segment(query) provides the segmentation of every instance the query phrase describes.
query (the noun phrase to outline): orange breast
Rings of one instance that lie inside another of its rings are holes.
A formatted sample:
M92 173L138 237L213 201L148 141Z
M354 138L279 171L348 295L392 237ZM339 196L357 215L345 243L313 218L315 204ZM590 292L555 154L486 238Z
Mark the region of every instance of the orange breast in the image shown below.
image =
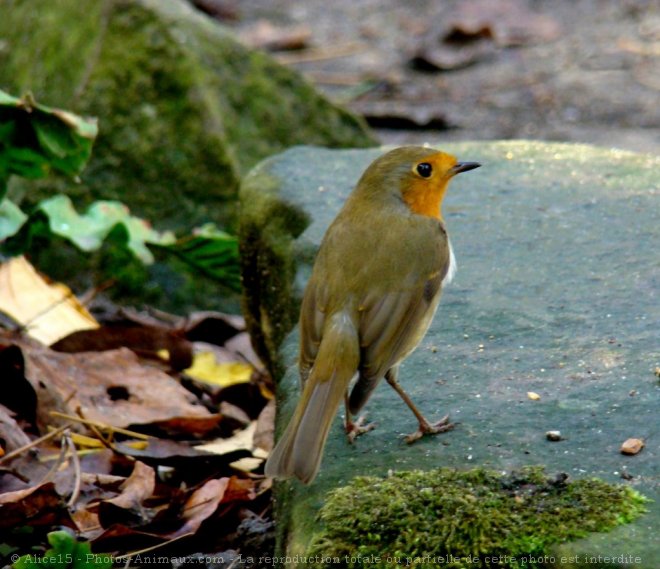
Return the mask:
M403 193L403 199L414 213L438 219L442 219L441 206L447 187L447 183L431 184L427 181L419 181L415 180L410 185Z

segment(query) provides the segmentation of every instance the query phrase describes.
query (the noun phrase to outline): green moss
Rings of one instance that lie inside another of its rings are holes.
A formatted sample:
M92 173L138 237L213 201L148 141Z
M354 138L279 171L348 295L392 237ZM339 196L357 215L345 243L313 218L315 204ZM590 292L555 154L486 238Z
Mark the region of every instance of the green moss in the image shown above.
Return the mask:
M235 233L238 189L242 177L260 160L296 144L318 144L333 147L363 147L375 144L362 119L331 103L293 70L280 65L266 54L246 48L226 29L192 9L185 0L99 0L93 3L76 0L6 0L0 27L0 86L15 95L31 90L40 102L99 118L99 133L91 159L78 184L62 177L39 181L11 180L9 196L25 210L57 191L69 195L79 209L99 199L116 199L128 204L133 214L152 221L157 229L173 229L183 233L210 220ZM143 288L150 295L138 298L172 310L191 308L194 294L212 306L220 291L198 279L185 279L191 285L166 294L173 282L166 269L156 268L149 275L164 278ZM60 269L44 255L38 268L60 278ZM284 309L285 319L272 325L288 331L292 324ZM250 233L248 238L263 239Z
M441 556L445 562L443 566L458 569L504 568L521 569L540 567L539 559L548 554L549 547L553 544L582 537L591 532L603 532L634 519L644 512L645 497L628 487L609 484L596 478L566 482L566 477L546 478L541 467L532 467L507 475L481 469L461 471L444 468L431 471L412 471L397 473L387 478L357 477L348 485L331 492L320 514L324 529L311 545L310 556L334 560L332 564L323 561L311 565L336 567L336 562L345 567L397 567L396 557L409 567L437 567Z
M280 377L284 371L274 357L285 336L293 327L297 318L297 304L292 290L296 267L291 251L295 238L299 236L309 224L309 217L301 209L290 206L277 198L278 181L266 173L268 161L247 176L241 188L241 202L245 204L239 230L240 258L243 289L242 310L257 353L275 376Z
M268 54L252 51L238 42L229 31L191 9L184 0L103 0L89 4L75 0L8 0L8 17L0 21L0 85L16 95L31 89L41 102L61 106L82 115L98 116L100 129L92 158L77 187L68 180L14 185L12 199L35 203L55 190L67 192L79 207L101 198L125 201L138 216L158 220L159 227L182 230L211 220L231 228L236 219L236 197L241 177L261 159L296 144L319 144L333 147L373 145L373 141L362 120L329 102L294 71L276 63Z

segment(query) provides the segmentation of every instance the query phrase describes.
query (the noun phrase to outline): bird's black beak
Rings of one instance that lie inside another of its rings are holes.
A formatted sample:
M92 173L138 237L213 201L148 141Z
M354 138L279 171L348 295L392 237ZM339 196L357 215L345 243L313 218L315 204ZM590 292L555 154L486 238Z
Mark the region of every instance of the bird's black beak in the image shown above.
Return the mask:
M478 168L482 165L477 162L458 162L455 166L450 169L453 175L464 172Z

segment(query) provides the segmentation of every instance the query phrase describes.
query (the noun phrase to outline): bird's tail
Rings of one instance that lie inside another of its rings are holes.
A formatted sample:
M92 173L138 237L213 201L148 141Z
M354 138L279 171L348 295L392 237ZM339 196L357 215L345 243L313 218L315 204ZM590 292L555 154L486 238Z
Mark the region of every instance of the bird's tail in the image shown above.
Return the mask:
M266 464L265 471L267 476L279 478L298 477L303 483L310 483L315 477L318 471L329 430L337 410L359 365L359 344L358 335L354 324L346 314L337 313L327 320L319 350L310 374L303 388L302 394L292 418L283 435L273 450Z

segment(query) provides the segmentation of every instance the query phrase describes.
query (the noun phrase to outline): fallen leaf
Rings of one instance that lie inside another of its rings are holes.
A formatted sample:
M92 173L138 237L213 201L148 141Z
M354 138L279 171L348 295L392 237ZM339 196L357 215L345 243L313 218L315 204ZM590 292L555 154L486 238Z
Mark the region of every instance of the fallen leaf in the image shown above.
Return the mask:
M202 523L204 521L214 514L223 499L230 480L229 478L208 480L201 488L194 491L184 505L181 517L184 522L182 526L177 530L167 535L168 538L172 539L188 533L195 533Z
M627 455L636 455L644 448L645 444L643 440L635 438L629 438L623 443L620 449L620 453Z
M553 17L530 10L525 0L471 0L473 1L459 3L456 10L452 11L449 20L449 28L444 37L445 41L450 41L458 42L475 36L479 38L491 36L498 46L516 46L528 44L552 42L561 35L561 29L558 22Z
M22 447L30 443L30 439L19 426L10 412L5 406L0 404L0 448L2 451L2 455Z
M488 38L490 34L483 34L479 39L458 48L452 44L443 43L439 41L437 35L422 42L417 48L409 61L409 65L414 69L422 71L448 71L465 68L476 63L492 58L498 52L496 47Z
M240 32L239 36L242 41L251 47L271 51L282 51L299 50L308 47L312 34L310 27L306 25L282 26L276 26L270 21L261 19L255 22L254 24Z
M181 323L178 327L184 330L187 339L193 342L206 342L221 346L238 334L245 331L246 327L243 316L210 311L199 311L188 315L185 319L181 319Z
M51 410L71 415L76 415L76 409L80 408L87 419L118 427L149 424L184 417L208 419L212 414L205 408L195 404L195 397L167 374L155 368L141 365L136 355L126 348L103 352L86 352L79 354L60 353L44 348L35 348L19 341L26 362L25 375L32 385L39 400L37 422L41 430L56 422L50 415Z
M4 345L4 342L11 342L15 336L10 333L0 330L0 375L3 387L0 391L0 402L13 412L20 419L34 427L36 421L37 397L32 385L25 379L25 363L21 348L12 344Z
M219 386L224 387L239 383L249 382L252 376L253 368L249 365L241 362L225 363L218 363L213 352L199 352L194 355L193 360L193 365L184 371L184 373L194 379Z
M0 529L5 529L27 525L51 527L55 525L65 525L69 527L75 527L67 510L64 501L56 491L54 483L48 482L31 488L0 494Z
M99 326L96 321L75 297L69 288L61 284L49 284L23 256L17 256L0 265L0 311L5 313L24 327L28 335L42 343L48 345L78 330L93 329Z
M119 443L115 445L117 451L146 463L155 467L170 467L174 470L168 474L170 484L182 481L191 486L211 477L225 476L234 472L229 464L246 457L251 457L252 453L246 449L237 449L224 454L217 454L205 451L180 442L161 439L150 439L148 447L143 450L136 450Z
M183 417L172 417L165 420L151 422L148 427L144 427L142 430L153 434L173 436L184 436L187 438L202 438L207 436L213 431L217 430L225 421L225 417L220 413L197 417L193 416Z
M42 480L48 471L48 467L35 459L34 450L31 452L27 450L12 458L5 459L0 461L4 468L0 472L0 493L21 490L31 486ZM2 446L4 455L30 444L31 440L23 431L7 409L0 404L0 442Z
M153 517L153 513L143 507L143 502L152 496L155 489L156 477L154 469L137 460L131 474L121 487L121 494L111 499L101 501L98 506L98 517L102 526L107 527L115 523L123 523L143 525Z
M264 370L265 368L253 348L249 334L246 332L241 332L229 339L224 343L224 347L231 352L237 354L245 361L257 369Z
M272 449L274 445L274 430L276 407L275 400L271 400L264 408L257 419L257 423L253 439L254 446L264 450L269 453Z
M71 515L81 536L90 541L96 538L104 532L103 528L100 524L98 517L98 514L87 509L75 509Z
M542 399L540 398L542 397L538 394L530 391L531 392L527 392L527 395L528 399L535 401Z
M454 128L442 108L430 106L416 106L402 105L396 102L382 101L356 101L350 106L353 111L362 115L372 128L379 128L413 130L446 130Z
M163 327L139 325L107 325L93 330L83 330L72 333L51 345L51 349L59 352L74 353L90 351L106 351L126 347L140 355L156 359L159 350L167 350L170 366L177 371L189 367L192 363L193 345L180 333Z
M268 451L261 448L256 447L254 441L257 425L257 421L252 421L248 427L227 438L221 438L206 444L198 445L196 449L222 455L239 451L248 451L251 456L243 457L231 463L231 466L239 470L246 471L251 471L260 466L268 455Z
M232 21L239 19L239 13L236 6L237 2L230 0L189 0L197 9L218 20L223 21L229 20Z
M239 431L231 437L217 439L211 442L196 446L195 449L222 455L234 451L244 449L252 452L254 445L253 441L256 430L257 422L253 420L249 426L244 429Z

